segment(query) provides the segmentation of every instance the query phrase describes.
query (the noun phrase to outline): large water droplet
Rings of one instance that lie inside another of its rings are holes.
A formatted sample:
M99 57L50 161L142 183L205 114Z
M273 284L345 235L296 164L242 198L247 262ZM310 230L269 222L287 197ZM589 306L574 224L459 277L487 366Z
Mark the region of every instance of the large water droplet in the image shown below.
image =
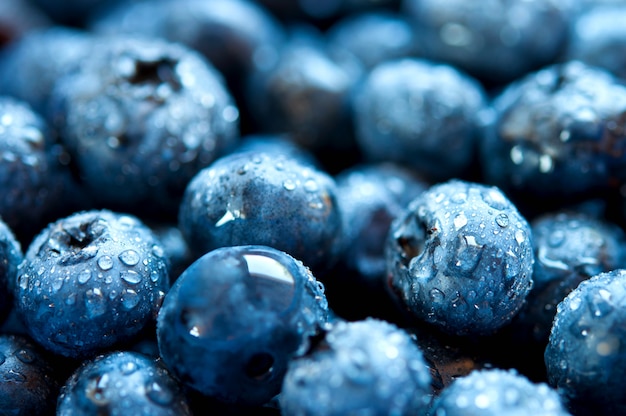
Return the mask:
M454 219L453 222L456 229L458 229L464 226L468 223L468 220L464 213L460 212L462 213L457 214Z
M437 288L434 288L430 290L429 294L431 301L435 303L439 303L443 301L445 297L445 295L441 290Z
M137 306L140 300L140 299L139 295L135 291L131 289L128 289L123 292L121 299L121 302L124 307L128 309L132 309Z
M139 263L140 259L139 255L135 250L129 249L124 251L119 254L119 258L122 263L128 266L133 266Z
M113 260L110 256L106 255L104 255L97 260L97 263L100 268L105 271L110 270L113 266Z
M297 185L293 180L287 179L283 182L283 188L289 191L292 191L296 189Z
M134 285L140 283L142 279L141 275L137 272L133 270L126 270L128 271L124 271L120 272L120 275L121 279L130 284Z
M92 318L100 316L105 313L107 309L107 305L106 300L103 295L101 289L96 288L92 290L88 290L85 294L85 306L89 317Z
M29 364L34 362L36 357L35 356L35 355L32 350L27 349L23 348L15 352L15 356L22 362L26 364Z
M509 224L509 218L506 214L502 213L501 213L496 216L495 221L497 225L503 228L507 227Z
M97 375L89 379L86 386L85 391L85 395L91 402L100 407L105 406L109 403L109 399L106 395L106 392L110 378L108 374L103 374L101 375Z
M146 393L147 397L155 403L162 406L167 406L171 404L174 399L174 395L172 391L168 388L164 388L160 383L154 381L148 383L145 388Z

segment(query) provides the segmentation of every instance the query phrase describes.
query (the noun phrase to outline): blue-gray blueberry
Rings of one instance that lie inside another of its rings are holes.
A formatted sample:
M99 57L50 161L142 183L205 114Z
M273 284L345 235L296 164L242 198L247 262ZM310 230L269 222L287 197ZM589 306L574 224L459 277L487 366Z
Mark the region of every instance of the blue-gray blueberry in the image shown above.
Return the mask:
M452 180L432 186L417 196L399 216L392 222L385 247L388 264L388 290L401 308L418 321L430 323L445 332L457 335L482 335L492 333L506 324L519 312L533 284L532 276L534 257L530 225L504 193L497 187L459 180Z
M153 232L136 217L106 210L94 210L75 213L51 223L37 235L29 246L19 267L15 293L16 311L31 337L47 350L59 355L71 358L84 359L133 339L155 319L164 297L170 286L169 273L169 262L162 245Z
M203 395L228 404L246 406L259 406L267 403L280 392L283 378L289 361L307 350L311 339L327 326L330 314L323 286L303 264L288 254L270 247L251 245L218 248L207 253L198 259L181 274L165 297L157 322L157 337L160 356L173 373L188 386Z

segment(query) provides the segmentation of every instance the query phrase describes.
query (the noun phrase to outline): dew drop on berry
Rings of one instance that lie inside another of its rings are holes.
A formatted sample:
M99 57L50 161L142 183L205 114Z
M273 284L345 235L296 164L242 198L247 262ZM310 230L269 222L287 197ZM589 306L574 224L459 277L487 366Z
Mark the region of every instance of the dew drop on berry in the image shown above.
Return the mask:
M97 265L104 271L110 270L113 266L113 261L111 257L107 255L104 255L97 260Z
M123 306L127 309L131 309L135 308L138 304L140 300L140 298L136 291L135 291L131 289L128 289L123 292L121 299L121 302Z
M142 279L141 275L137 272L133 270L128 270L120 272L120 278L126 282L127 283L133 285L140 283Z
M174 396L171 390L163 387L160 383L154 381L148 383L145 387L146 394L149 399L155 403L162 406L167 406L171 404L174 398Z
M119 258L122 263L128 266L133 266L139 263L140 259L139 254L134 250L130 249L124 251L119 254Z

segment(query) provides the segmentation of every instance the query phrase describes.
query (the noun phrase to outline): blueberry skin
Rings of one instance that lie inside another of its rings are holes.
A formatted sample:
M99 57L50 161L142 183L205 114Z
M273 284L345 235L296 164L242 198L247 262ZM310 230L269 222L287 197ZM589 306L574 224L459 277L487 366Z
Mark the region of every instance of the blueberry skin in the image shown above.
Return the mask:
M544 356L548 380L551 385L557 388L572 410L581 415L599 415L622 414L626 411L626 403L621 386L626 367L626 334L623 323L625 318L626 304L626 270L616 269L608 272L601 273L582 282L558 305L557 310Z
M402 11L412 23L417 37L421 42L423 56L428 59L449 63L475 76L486 84L503 85L531 71L552 63L558 59L565 47L568 35L571 14L567 2L555 2L550 0L518 1L493 0L486 3L467 2L462 0L402 0Z
M246 245L220 248L209 252L198 259L179 277L165 297L157 322L157 336L160 353L166 365L186 384L204 395L225 403L248 406L258 406L266 403L279 392L288 361L306 350L310 337L325 327L330 315L323 287L303 264L286 253L266 246Z
M349 270L355 271L359 277L359 285L366 285L377 290L383 288L387 267L385 255L385 241L392 221L406 210L409 203L431 185L413 171L397 164L386 162L379 163L364 163L352 166L335 176L339 206L343 217L345 248L342 252L341 261Z
M111 416L132 415L153 416L175 416L192 414L183 388L179 381L173 377L160 360L133 351L113 351L85 360L73 373L62 387L58 400L57 416L71 416L105 414Z
M614 191L622 180L626 157L626 137L623 132L624 125L623 114L626 109L626 86L607 71L576 61L569 61L539 70L510 85L495 98L493 105L495 113L493 121L488 124L480 144L480 158L485 182L499 186L516 201L526 201L527 206L540 205L545 211Z
M393 415L424 414L430 402L432 393L430 374L421 351L409 334L392 323L380 319L367 318L359 321L340 321L324 334L324 338L305 355L290 361L279 400L282 415L289 416L293 415L312 416L318 415L337 416L350 414Z
M256 1L244 0L216 0L209 3L202 0L145 0L121 3L117 8L112 8L93 21L90 27L97 33L110 34L125 33L164 38L170 41L183 44L203 54L228 80L231 85L256 68L266 68L274 64L285 36L282 25L277 18Z
M267 133L287 133L297 143L321 156L326 151L351 149L355 146L349 112L349 95L354 82L349 73L329 56L325 48L323 36L319 33L306 27L297 27L292 30L286 43L280 50L276 63L269 67L256 70L247 77L244 95L244 102L250 113L255 130Z
M391 161L409 166L433 181L441 181L465 175L477 149L478 135L482 130L482 120L480 116L486 107L486 97L483 89L477 81L449 65L413 58L405 58L382 63L372 69L362 83L356 87L353 98L353 119L357 143L367 161Z
M76 28L55 25L30 31L7 46L0 54L0 92L26 102L39 114L46 115L48 108L48 101L56 80L67 73L75 70L82 60L86 59L91 50L92 40L90 33Z
M492 333L509 322L521 308L532 285L532 272L534 260L531 227L512 203L497 187L457 180L451 180L430 187L410 203L405 211L392 222L386 245L386 255L388 263L388 282L391 295L416 320L430 323L445 332L456 335L483 335Z
M419 52L419 42L416 38L412 27L404 15L384 10L369 11L346 16L335 23L325 32L326 41L330 56L357 76L362 76L377 65L386 61L412 56L417 56Z
M119 35L119 37L102 37L94 46L94 53L79 69L56 81L51 100L49 116L76 164L79 175L98 206L137 215L171 219L175 217L186 184L198 171L232 149L238 140L238 109L225 85L222 77L209 62L197 52L181 45L154 38L149 39Z
M465 416L509 416L529 414L540 416L566 416L570 415L557 392L544 382L534 383L515 370L493 369L474 370L468 375L458 378L442 391L440 395L435 399L428 415Z
M18 282L15 290L16 310L33 339L49 351L66 357L83 359L130 340L155 319L164 296L170 285L168 272L169 262L164 253L164 249L151 230L136 217L106 210L94 210L76 213L52 223L37 236L30 245L18 270Z
M16 238L13 232L4 221L0 220L0 323L4 323L13 309L13 295L18 273L18 268L24 257L20 242Z
M531 222L535 260L533 275L534 285L526 300L526 304L519 314L516 320L518 331L541 344L543 349L547 343L557 305L584 280L603 272L626 267L626 235L620 226L605 219L591 217L587 214L574 211L557 211L534 218Z
M3 333L0 337L0 408L3 415L26 416L35 415L54 415L58 395L61 383L49 358L28 336Z
M61 163L57 150L61 150L55 142L53 133L47 121L24 101L8 96L0 96L0 187L3 191L3 197L0 203L0 215L5 223L12 229L18 239L25 244L46 224L50 214L62 205L61 201L69 204L69 200L65 198L71 181L69 168Z
M337 259L343 244L342 218L337 202L335 181L330 175L298 160L273 153L258 153L251 151L226 155L198 173L188 184L179 212L179 226L190 246L199 256L217 247L252 244L267 245L286 252L303 262L315 272L329 269Z
M626 6L617 2L611 4L594 4L578 15L573 22L565 57L571 60L579 60L591 65L603 68L621 78L626 78L624 53L626 52L626 31L622 24L626 16Z

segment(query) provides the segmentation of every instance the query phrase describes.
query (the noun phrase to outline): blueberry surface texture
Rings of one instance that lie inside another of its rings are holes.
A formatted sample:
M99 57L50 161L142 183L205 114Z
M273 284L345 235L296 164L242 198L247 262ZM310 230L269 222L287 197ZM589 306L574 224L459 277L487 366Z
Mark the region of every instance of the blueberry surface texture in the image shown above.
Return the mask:
M0 337L0 413L4 415L24 416L39 415L43 416L55 414L56 403L61 383L58 378L51 360L38 345L25 335L2 333Z
M545 350L557 305L574 289L583 281L597 274L626 267L626 236L622 228L606 219L595 218L580 212L566 210L544 214L531 221L535 259L533 274L534 285L526 300L526 304L516 319L520 333L540 343Z
M581 283L558 305L545 354L548 382L557 389L574 413L584 415L612 415L626 413L626 401L620 387L626 368L626 332L624 328L626 297L626 270L616 269L611 271L599 274Z
M199 256L218 247L256 244L269 246L287 252L315 271L328 270L336 261L342 248L342 218L336 198L336 183L332 176L298 160L275 153L259 153L251 151L225 155L197 174L188 184L179 212L179 226L190 246Z
M219 248L207 253L194 262L176 281L166 296L158 316L157 335L160 354L164 362L179 379L199 393L225 403L244 406L259 406L268 402L279 393L288 362L294 357L306 351L312 337L326 327L329 319L329 310L323 287L300 261L285 253L270 247L245 245Z
M282 414L286 416L297 415L313 416L317 415L334 416L358 414L379 415L401 415L424 414L431 400L431 377L421 351L409 334L392 323L382 320L368 318L363 320L337 322L307 354L290 362L279 400Z
M623 115L626 110L626 88L621 80L605 70L575 60L542 68L510 85L496 97L494 102L495 118L486 130L481 143L481 163L485 182L502 187L516 202L520 201L531 208L547 210L613 192L622 181L626 155L626 143Z
M57 416L77 416L100 415L120 416L125 415L152 416L183 416L192 414L183 387L178 380L173 377L160 360L136 352L124 351L114 351L99 355L82 363L62 386L58 401Z
M10 96L0 96L0 188L4 194L0 204L0 217L11 229L19 240L25 244L43 227L47 224L46 219L64 203L70 204L65 197L71 180L69 168L61 163L51 127L41 115L34 111L28 103Z
M566 416L570 415L557 392L545 383L534 383L515 370L493 369L474 370L469 374L455 380L435 398L429 414L433 416L445 415L450 416L511 416L526 415L549 416Z
M4 322L7 318L9 314L13 309L13 298L15 283L17 279L18 272L18 268L23 259L23 253L21 244L16 238L12 230L0 219L0 323Z
M528 72L556 61L564 49L567 40L571 16L567 2L555 2L551 0L517 1L494 0L487 3L468 2L463 0L403 0L402 9L412 23L422 47L421 51L424 57L438 61L450 63L480 79L486 84L501 85L512 81Z
M239 112L219 72L199 53L181 45L154 38L144 38L119 35L100 38L90 56L79 69L57 80L51 99L49 117L73 159L81 179L99 207L146 216L175 218L186 183L201 169L232 149L239 137L238 126Z
M151 230L136 217L104 210L95 210L76 213L52 223L38 234L28 248L18 270L18 280L15 289L16 310L30 335L47 350L65 357L83 359L130 340L155 319L164 296L170 287L168 271L169 263L162 246Z
M492 333L510 321L521 308L532 286L532 271L534 260L531 229L528 222L499 188L466 181L451 180L430 187L411 202L405 211L395 219L390 228L386 249L390 292L402 308L418 321L425 321L448 333L459 335L471 335Z
M468 174L467 170L476 152L478 135L481 131L481 114L486 105L486 98L482 86L474 79L449 65L415 58L405 58L381 63L372 69L362 83L356 86L353 98L353 117L356 139L365 159L371 161L391 161L409 166L434 181L441 181Z

